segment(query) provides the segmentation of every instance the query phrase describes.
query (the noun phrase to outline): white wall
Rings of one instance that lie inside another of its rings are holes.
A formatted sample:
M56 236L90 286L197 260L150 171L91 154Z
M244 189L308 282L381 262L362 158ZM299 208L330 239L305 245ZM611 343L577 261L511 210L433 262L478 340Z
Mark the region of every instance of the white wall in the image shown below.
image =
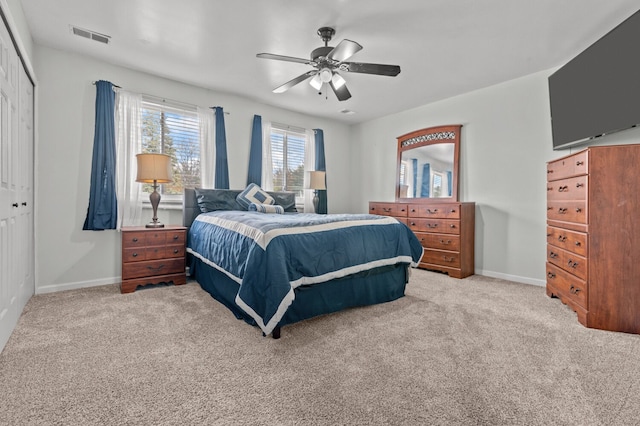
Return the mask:
M413 130L445 124L462 124L460 171L460 200L476 202L476 226L475 263L476 273L530 284L545 285L546 233L546 162L584 148L584 146L562 151L552 151L547 78L553 71L549 70L354 126L353 132L352 156L359 159L351 177L361 189L354 194L354 210L365 211L368 201L393 201L395 196L397 137ZM640 143L640 129L634 129L601 138L598 144L627 143Z
M350 190L340 183L347 181L350 166L348 146L350 142L350 129L346 125L261 104L236 96L211 91L105 63L90 58L36 45L34 47L35 66L39 82L39 103L37 125L39 129L38 156L40 160L36 171L37 198L36 293L119 282L121 271L120 234L115 231L82 231L88 205L94 126L95 87L91 82L102 79L110 81L128 90L201 106L222 106L229 114L225 116L229 165L230 188L242 189L246 184L252 119L254 114L260 114L266 120L306 128L323 128L325 135L325 149L330 212L348 211L350 204ZM180 224L182 212L174 211L170 214L159 212L160 220L168 224Z

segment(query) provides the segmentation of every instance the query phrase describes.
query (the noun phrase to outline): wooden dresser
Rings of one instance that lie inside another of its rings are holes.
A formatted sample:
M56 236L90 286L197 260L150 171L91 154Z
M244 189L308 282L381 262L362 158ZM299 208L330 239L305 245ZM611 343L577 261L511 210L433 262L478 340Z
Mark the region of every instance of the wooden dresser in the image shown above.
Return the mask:
M591 147L579 152L547 163L547 238L546 289L547 295L558 298L577 313L578 321L587 327L640 334L640 167L640 145L619 145Z
M419 266L420 268L444 272L455 278L464 278L474 274L475 203L463 202L424 203L418 204L399 202L369 202L369 213L395 217L407 225L415 234L422 243L425 251Z
M127 293L134 292L138 286L149 284L167 283L172 281L175 285L186 284L185 259L186 228L181 226L167 226L163 228L127 227L122 227L122 272L121 293Z

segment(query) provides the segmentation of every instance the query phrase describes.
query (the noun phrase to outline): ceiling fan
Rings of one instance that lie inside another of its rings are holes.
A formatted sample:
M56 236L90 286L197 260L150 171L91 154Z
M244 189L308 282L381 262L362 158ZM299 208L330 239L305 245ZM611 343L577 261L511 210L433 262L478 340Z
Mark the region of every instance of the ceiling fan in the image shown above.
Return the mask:
M346 86L346 81L337 71L371 74L396 77L400 72L400 67L396 65L391 65L351 62L345 61L363 48L359 43L346 39L342 40L335 48L327 45L335 33L335 29L328 27L323 27L316 31L326 45L315 49L310 53L310 59L306 59L267 53L260 53L255 56L259 58L269 59L300 63L310 65L315 68L289 81L273 90L274 93L282 93L296 85L310 78L309 84L317 90L321 90L323 84L329 84L336 95L339 101L344 101L352 97Z

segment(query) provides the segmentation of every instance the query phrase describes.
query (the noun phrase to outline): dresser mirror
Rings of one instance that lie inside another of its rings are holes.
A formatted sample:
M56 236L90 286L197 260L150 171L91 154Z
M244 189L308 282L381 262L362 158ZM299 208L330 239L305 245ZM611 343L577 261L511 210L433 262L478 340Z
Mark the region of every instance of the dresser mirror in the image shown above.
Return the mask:
M458 201L458 168L460 141L460 131L461 125L446 125L418 130L398 137L397 168L396 199L400 201L413 202L429 202Z

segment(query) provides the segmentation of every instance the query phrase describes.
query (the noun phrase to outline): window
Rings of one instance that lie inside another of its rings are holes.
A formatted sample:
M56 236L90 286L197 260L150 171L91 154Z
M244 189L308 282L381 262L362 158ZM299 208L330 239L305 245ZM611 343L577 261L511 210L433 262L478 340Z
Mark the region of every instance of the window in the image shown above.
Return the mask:
M434 171L433 174L432 193L431 197L442 197L443 195L443 174L439 172Z
M161 153L169 155L172 160L173 182L160 185L159 191L163 196L163 201L177 201L182 199L183 189L200 186L200 151L198 118L195 107L190 108L186 106L172 105L165 101L143 97L142 108L142 152L149 153ZM152 185L146 183L143 187L143 191L149 193L153 191Z
M304 176L305 170L304 166L305 154L306 135L303 129L295 130L279 128L274 126L271 131L271 146L273 169L273 185L274 191L290 191L296 193L296 205L303 206L304 202Z

